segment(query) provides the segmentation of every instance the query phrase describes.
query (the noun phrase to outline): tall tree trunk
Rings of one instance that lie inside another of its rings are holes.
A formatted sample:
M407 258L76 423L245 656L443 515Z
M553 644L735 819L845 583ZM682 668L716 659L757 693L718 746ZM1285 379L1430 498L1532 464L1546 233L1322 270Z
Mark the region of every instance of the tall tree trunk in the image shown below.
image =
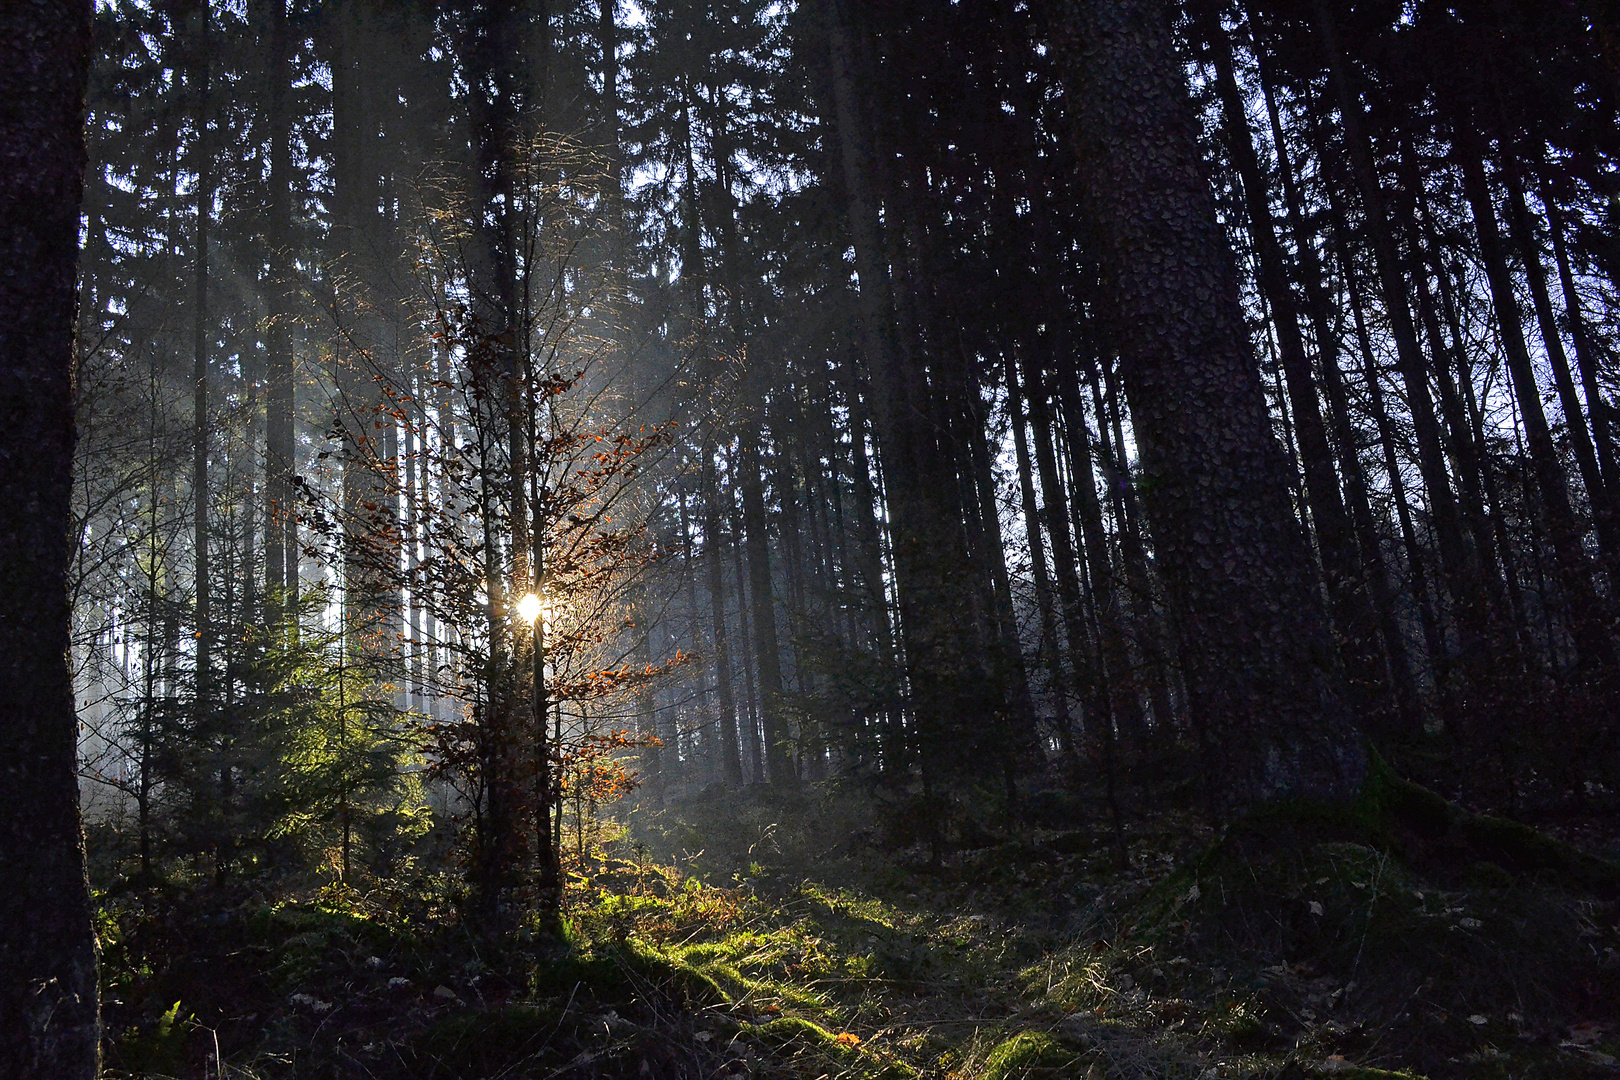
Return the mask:
M68 659L70 644L69 570L74 429L72 379L80 199L85 168L84 101L91 56L92 4L80 2L0 5L0 36L12 46L0 78L0 251L7 270L0 278L0 501L0 647L0 875L6 883L7 901L0 905L0 1075L21 1080L93 1080L99 1070L98 982L77 787L77 717Z
M1368 767L1360 733L1337 678L1326 622L1311 578L1309 553L1290 505L1284 460L1274 437L1241 309L1233 260L1221 230L1195 136L1194 116L1164 5L1158 0L1100 0L1068 5L1076 32L1067 59L1081 183L1097 238L1133 421L1147 479L1147 500L1157 551L1181 619L1182 651L1195 717L1203 725L1208 767L1229 807L1277 798L1348 799L1359 789Z
M1516 617L1523 612L1503 515L1492 511L1502 508L1488 454L1483 421L1475 399L1474 372L1440 252L1441 248L1423 199L1410 154L1401 159L1409 172L1409 199L1403 206L1405 226L1414 252L1426 250L1432 265L1450 331L1449 343L1442 332L1422 261L1415 261L1410 272L1417 310L1430 344L1434 382L1438 390L1442 416L1451 436L1460 509L1482 571L1480 586L1490 605L1488 633L1505 661L1492 672L1494 678L1520 668L1523 655L1515 655L1509 625L1519 628L1519 650L1524 654L1527 641ZM1413 218L1413 202L1421 217Z
M745 528L741 509L733 502L730 515L731 534L733 538L734 572L737 584L739 636L743 646L737 655L743 670L746 722L742 725L741 734L748 756L749 774L753 783L764 783L766 766L760 750L759 733L761 710L755 673L757 664L751 661L748 644L755 641L751 625L749 595L752 585L745 562ZM731 475L736 476L738 455L732 454L729 462Z
M1160 594L1149 564L1141 526L1137 492L1125 457L1121 418L1123 407L1112 375L1108 379L1109 388L1106 400L1098 370L1103 366L1100 357L1093 356L1087 375L1098 426L1099 447L1125 568L1125 579L1132 598L1132 610L1138 630L1137 641L1152 669L1149 686L1155 721L1166 734L1178 719L1172 700L1172 680L1176 677L1170 638L1157 598ZM1078 401L1071 401L1071 415L1084 418ZM1065 381L1078 376L1071 372L1065 375ZM1110 409L1108 399L1115 403Z
M873 189L871 155L858 136L869 127L863 122L857 88L857 54L848 22L848 0L821 0L828 36L836 142L848 204L848 222L856 258L861 339L868 365L871 415L888 510L904 672L910 687L917 749L927 757L944 750L939 723L962 712L963 700L975 698L981 689L964 670L969 655L955 617L972 596L962 585L961 568L968 563L958 518L941 511L952 493L935 473L938 455L929 451L935 432L926 395L927 383L897 326L897 310L887 245Z
M1602 396L1598 382L1598 365L1565 244L1562 214L1548 191L1542 197L1548 210L1550 229L1566 314L1575 351L1597 456L1607 485L1613 491L1620 492L1620 454L1616 450L1610 422L1610 408ZM1615 513L1620 517L1620 506Z
M1146 718L1142 714L1139 692L1141 681L1129 650L1125 614L1114 582L1115 573L1104 528L1101 504L1096 492L1090 433L1080 399L1077 379L1060 369L1054 378L1065 429L1064 435L1072 494L1073 515L1079 529L1093 596L1104 658L1107 665L1114 712L1125 738L1138 751L1146 733ZM1143 635L1152 635L1151 605L1143 598Z
M759 680L758 691L767 769L770 783L778 786L791 784L795 778L788 754L781 670L767 520L759 452L760 430L757 420L745 422L739 434L738 481L742 496L742 517L749 578L755 664Z
M728 785L736 789L744 783L731 665L725 598L724 570L721 546L722 524L715 464L716 447L707 440L703 446L702 482L703 486L705 560L712 615L712 635L720 716L720 737L723 774Z
M208 534L209 478L208 469L209 435L208 323L209 229L213 202L211 149L208 131L210 96L209 0L196 0L193 13L193 57L190 77L197 130L194 149L196 182L194 210L195 224L193 323L193 445L192 480L196 655L196 707L199 721L208 714L211 691L211 671L214 634L210 601L211 586Z
M1440 602L1437 590L1431 590L1426 565L1426 554L1417 535L1389 412L1385 404L1381 374L1374 354L1362 304L1359 284L1341 230L1336 230L1339 263L1345 268L1344 279L1372 418L1377 432L1392 503L1401 532L1401 538L1407 557L1408 572L1412 580L1411 590L1418 608L1426 649L1443 692L1447 690L1448 675L1451 669L1451 658L1444 639L1437 606Z
M627 224L624 215L623 178L623 152L621 143L619 78L620 66L617 53L619 37L616 21L617 0L598 0L597 40L603 88L600 106L603 144L607 159L607 194L609 201L609 264L615 269L622 269Z
M292 182L291 141L291 113L287 100L292 78L285 0L269 0L267 78L268 88L267 115L270 145L269 196L266 219L268 329L266 335L266 465L265 581L267 594L279 594L279 602L286 604L297 582L298 546L292 477L295 464L294 399L294 359L291 348L292 289L291 206Z
M1615 517L1612 494L1606 482L1576 389L1564 343L1556 320L1533 219L1527 206L1518 164L1504 152L1504 171L1509 200L1509 219L1514 244L1518 247L1530 289L1540 332L1564 416L1566 432L1578 466L1592 513L1593 522L1606 563L1612 568L1620 557L1620 524Z

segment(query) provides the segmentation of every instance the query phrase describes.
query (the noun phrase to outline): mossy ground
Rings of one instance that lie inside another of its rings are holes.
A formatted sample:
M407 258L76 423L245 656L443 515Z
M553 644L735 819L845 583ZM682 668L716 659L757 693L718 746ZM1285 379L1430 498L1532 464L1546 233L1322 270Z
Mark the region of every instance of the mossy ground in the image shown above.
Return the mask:
M1611 1076L1620 1048L1620 919L1602 862L1517 827L1472 817L1394 782L1354 812L1275 811L1217 836L1193 819L1168 813L1127 829L1130 869L1117 869L1113 848L1084 829L1021 826L1001 839L992 821L957 827L943 862L864 828L874 807L846 789L711 796L666 809L637 811L634 835L581 867L571 886L567 941L533 938L494 952L456 920L453 889L442 879L365 894L338 889L268 905L246 893L114 907L104 922L113 1075L218 1076L259 1078L737 1077L1007 1080L1054 1077L1475 1078Z

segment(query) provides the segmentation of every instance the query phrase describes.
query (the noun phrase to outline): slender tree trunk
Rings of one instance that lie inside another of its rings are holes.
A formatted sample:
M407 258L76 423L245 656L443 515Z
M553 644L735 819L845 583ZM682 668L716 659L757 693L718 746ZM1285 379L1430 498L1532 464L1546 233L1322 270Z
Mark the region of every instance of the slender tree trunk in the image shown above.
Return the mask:
M1486 629L1505 661L1492 672L1493 679L1521 667L1522 655L1514 655L1510 627L1518 630L1521 654L1529 646L1522 627L1523 604L1519 596L1512 555L1500 509L1503 503L1496 493L1494 474L1486 449L1485 430L1474 392L1474 373L1440 253L1440 244L1424 205L1411 156L1402 155L1410 174L1408 186L1421 217L1415 220L1409 211L1404 223L1414 249L1426 249L1432 264L1451 335L1449 343L1442 332L1422 263L1413 262L1412 279L1417 309L1430 343L1434 379L1445 424L1449 428L1456 459L1455 473L1461 512L1482 570L1480 586L1490 606L1487 611L1491 621Z
M851 469L856 530L854 541L866 623L879 658L884 683L876 689L882 702L880 718L883 772L898 776L903 768L906 741L898 704L898 695L891 684L899 667L884 570L884 536L876 516L877 494L873 480L872 463L867 452L867 408L853 364L844 367L844 397L848 411Z
M1123 556L1126 583L1132 598L1131 608L1138 631L1137 641L1153 671L1149 686L1155 721L1167 733L1178 718L1172 702L1171 682L1174 676L1169 635L1157 601L1156 579L1151 572L1141 529L1136 485L1132 482L1124 452L1119 407L1108 409L1099 377L1100 357L1089 366L1088 379L1098 423L1099 450ZM1076 400L1070 412L1084 425L1083 413ZM1118 399L1110 381L1109 397ZM1113 437L1108 433L1112 423Z
M705 517L705 557L711 606L717 690L719 698L722 767L727 784L735 789L743 785L743 776L727 627L723 560L720 545L722 530L718 485L714 467L715 447L707 442L703 449L703 473Z
M193 322L193 447L192 480L196 651L195 662L197 715L199 720L208 714L211 691L211 671L214 634L210 602L210 557L208 536L209 477L208 472L209 434L208 324L209 230L213 202L211 149L208 133L210 92L209 0L196 0L191 81L197 128L195 151L195 226Z
M1576 460L1586 492L1603 555L1611 565L1620 555L1620 532L1614 515L1611 494L1604 478L1575 384L1564 342L1555 317L1542 258L1542 251L1526 201L1517 164L1504 152L1504 176L1509 197L1509 221L1514 245L1518 248L1530 289L1539 329L1564 416L1565 431Z
M1103 522L1101 504L1097 496L1090 435L1075 378L1060 369L1054 380L1065 428L1063 440L1066 446L1075 521L1081 535L1102 645L1114 701L1113 709L1128 743L1127 752L1139 751L1146 734L1146 717L1142 715L1138 669L1127 644L1126 619L1115 585L1115 575ZM1150 605L1144 604L1144 623L1151 622ZM1144 626L1143 634L1152 634L1151 628Z
M749 772L753 783L766 783L765 764L760 752L759 731L761 711L755 674L756 664L751 659L747 644L755 641L751 625L749 595L752 585L745 563L745 529L742 512L734 503L731 508L731 535L738 540L733 546L735 579L737 583L739 636L744 645L737 655L743 669L746 713L746 721L741 732L748 756ZM738 456L732 454L729 464L734 477Z
M291 111L286 103L291 80L285 0L269 0L267 77L268 91L267 113L270 141L269 201L265 232L268 257L267 298L269 307L266 340L266 593L277 594L285 604L297 577L297 534L292 477L294 466L294 363L290 335L292 273L291 250Z
M1045 388L1038 367L1029 363L1026 375L1038 470L1047 499L1045 522L1051 534L1072 660L1077 679L1086 689L1086 733L1096 739L1101 752L1105 797L1118 864L1123 867L1129 863L1117 790L1120 767L1118 737L1121 727L1136 735L1142 726L1138 703L1133 694L1125 693L1122 651L1108 648L1111 612L1098 605L1094 615L1098 631L1093 638L1079 617L1079 587L1078 562L1069 533L1071 515L1058 467L1055 437ZM1091 568L1093 583L1109 574L1106 561ZM1101 600L1094 585L1093 597Z
M617 0L598 0L597 32L603 90L600 108L603 131L602 140L607 156L607 193L610 203L609 227L611 231L609 249L609 264L616 269L622 269L624 245L626 241L623 189L623 154L621 142L620 116L621 106L619 87L620 64L617 53L619 37L616 21Z
M962 567L967 563L958 517L946 512L956 477L938 470L940 455L930 449L936 433L925 379L898 328L898 310L878 203L873 193L871 156L858 136L870 126L863 122L857 88L857 55L847 19L847 0L821 0L828 36L836 142L848 204L848 218L856 259L861 340L868 366L873 429L884 480L905 678L910 687L915 736L908 742L925 757L945 751L939 724L961 713L983 690L966 671L971 655L957 618L972 600L971 582L963 583Z
M783 690L770 557L768 529L759 455L760 428L757 422L748 421L739 433L738 480L742 496L742 515L749 579L754 648L766 765L772 785L790 785L795 778L787 750L787 734L783 709Z
M1564 237L1564 227L1561 213L1549 194L1544 194L1543 201L1549 211L1549 223L1565 309L1574 346L1597 456L1607 485L1612 490L1620 491L1620 457L1617 453L1610 423L1610 408L1602 396L1597 379L1598 365L1572 272Z

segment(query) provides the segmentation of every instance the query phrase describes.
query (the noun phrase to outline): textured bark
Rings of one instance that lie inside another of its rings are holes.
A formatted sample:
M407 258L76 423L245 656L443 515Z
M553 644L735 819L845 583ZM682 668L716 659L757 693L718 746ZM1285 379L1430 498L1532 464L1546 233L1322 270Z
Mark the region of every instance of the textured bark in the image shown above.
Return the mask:
M1291 512L1284 457L1276 444L1240 306L1234 261L1223 237L1195 138L1194 115L1161 0L1097 0L1069 5L1076 33L1066 44L1081 182L1097 243L1145 476L1146 500L1156 547L1181 624L1182 652L1195 719L1202 725L1210 774L1228 807L1279 798L1347 799L1357 791L1367 771L1363 743L1340 682L1303 535Z
M76 773L76 714L68 662L71 469L74 443L72 376L79 210L86 156L83 134L84 97L90 56L92 5L86 0L0 5L0 32L9 46L8 63L0 68L0 310L0 501L0 692L0 873L7 895L0 907L0 1076L22 1080L90 1080L99 1069L96 957L84 863Z

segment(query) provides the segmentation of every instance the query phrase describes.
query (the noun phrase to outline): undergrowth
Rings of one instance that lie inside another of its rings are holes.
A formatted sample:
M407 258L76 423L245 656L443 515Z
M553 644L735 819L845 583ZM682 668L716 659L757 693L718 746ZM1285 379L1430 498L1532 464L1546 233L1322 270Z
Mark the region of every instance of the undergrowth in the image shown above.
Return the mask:
M632 834L574 863L563 940L523 932L496 948L463 925L457 884L441 877L366 891L330 887L275 899L205 890L107 900L101 919L111 1076L284 1078L739 1077L995 1080L1042 1078L1561 1077L1612 1075L1620 1017L1620 932L1606 864L1528 831L1474 818L1405 787L1337 815L1287 807L1216 835L1191 818L1168 813L1127 829L1129 868L1086 828L1024 826L999 839L992 821L961 832L947 858L862 829L873 808L847 790L830 788L712 801L637 812Z

